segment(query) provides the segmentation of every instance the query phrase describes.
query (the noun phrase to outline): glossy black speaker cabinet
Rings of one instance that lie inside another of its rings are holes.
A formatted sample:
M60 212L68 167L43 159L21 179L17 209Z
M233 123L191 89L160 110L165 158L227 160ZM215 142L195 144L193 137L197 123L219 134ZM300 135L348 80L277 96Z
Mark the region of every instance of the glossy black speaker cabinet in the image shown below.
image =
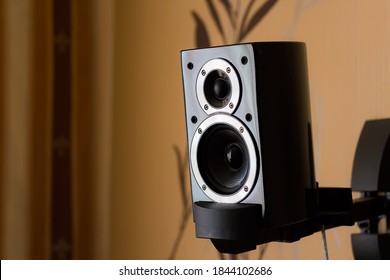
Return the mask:
M313 159L308 75L305 43L295 42L262 42L182 51L181 55L184 92L191 187L197 237L210 238L220 251L239 252L236 248L237 243L259 244L259 239L265 242L276 240L293 241L311 233L309 229L296 234L296 227L304 226L316 210L312 194L316 186ZM228 244L229 249L224 248Z

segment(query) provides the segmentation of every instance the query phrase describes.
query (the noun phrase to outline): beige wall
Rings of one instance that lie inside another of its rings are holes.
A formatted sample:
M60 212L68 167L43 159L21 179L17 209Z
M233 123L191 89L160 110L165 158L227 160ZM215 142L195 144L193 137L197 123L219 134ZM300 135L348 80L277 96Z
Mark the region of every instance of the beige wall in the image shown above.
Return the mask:
M151 259L168 259L181 222L182 209L176 160L173 146L177 145L184 152L186 146L183 97L180 64L180 50L195 47L195 24L190 11L198 12L206 23L213 46L223 43L204 1L192 0L92 1L73 1L74 53L74 74L73 150L75 231L76 258ZM354 151L364 119L390 117L390 2L385 0L368 1L364 0L299 0L295 1L279 1L261 23L246 37L244 41L299 40L307 43L308 53L317 181L323 186L349 186ZM50 43L50 1L44 2L43 17L39 15L36 2L32 0L15 1L5 0L0 3L1 35L5 35L0 47L1 57L11 56L0 61L1 155L0 173L1 211L1 258L48 258L49 211L42 206L48 203L50 174L49 126L45 121L50 120L50 55L43 51ZM321 235L316 234L293 244L272 243L268 246L264 258L279 259L322 259ZM176 255L177 259L212 259L220 257L208 240L195 239L193 224L191 218L186 227L184 237ZM357 232L356 227L327 230L330 255L332 259L351 259L350 232ZM48 24L45 33L34 32L34 41L28 33L29 23L37 17ZM47 143L43 158L33 153L38 141ZM31 131L31 113L38 122L39 132ZM35 84L34 91L29 87L33 77L40 77L41 84ZM28 46L39 53L44 60L36 61ZM33 194L37 187L43 193L43 198ZM37 95L44 103L32 102ZM17 149L17 158L8 148ZM36 76L38 70L43 70L43 76ZM41 227L33 226L37 219ZM258 257L256 251L248 257ZM28 209L36 209L33 216ZM19 161L29 163L19 165Z
M204 1L118 1L116 5L115 78L113 146L113 184L112 201L116 202L112 209L112 257L117 258L166 258L178 228L181 214L176 165L172 145L177 144L184 150L186 145L179 55L179 50L194 47L195 24L189 13L193 10L199 12L212 33L211 41L214 45L222 43ZM307 43L308 52L317 179L324 186L349 186L354 151L363 121L368 118L390 117L390 44L390 3L386 1L335 1L281 1L245 40L250 41L277 40L299 40ZM294 244L272 243L264 258L322 258L321 237L317 234ZM177 258L212 258L217 257L208 241L195 239L192 222L188 227L184 241L177 254ZM355 228L342 228L328 231L331 258L352 258L349 236Z

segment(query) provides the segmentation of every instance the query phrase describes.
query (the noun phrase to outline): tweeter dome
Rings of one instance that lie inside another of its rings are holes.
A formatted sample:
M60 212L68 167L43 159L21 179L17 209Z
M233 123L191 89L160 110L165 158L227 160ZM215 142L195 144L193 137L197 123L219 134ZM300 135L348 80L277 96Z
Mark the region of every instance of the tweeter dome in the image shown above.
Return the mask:
M276 229L309 219L311 214L309 192L316 187L313 162L309 92L305 43L295 42L261 42L181 51L184 93L191 187L197 233L198 237L221 239L235 238L230 236L219 237L203 231L199 225L204 223L203 211L218 211L218 207L231 207L235 209L255 204L261 221L253 221L266 227Z

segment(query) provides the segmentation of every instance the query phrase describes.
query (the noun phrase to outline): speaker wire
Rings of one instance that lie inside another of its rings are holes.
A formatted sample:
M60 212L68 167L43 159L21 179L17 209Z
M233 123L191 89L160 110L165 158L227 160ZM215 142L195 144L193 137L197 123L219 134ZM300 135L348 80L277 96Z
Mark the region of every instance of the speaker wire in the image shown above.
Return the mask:
M323 224L322 229L322 239L324 254L324 258L325 260L329 260L328 248L327 243L325 230L325 226Z

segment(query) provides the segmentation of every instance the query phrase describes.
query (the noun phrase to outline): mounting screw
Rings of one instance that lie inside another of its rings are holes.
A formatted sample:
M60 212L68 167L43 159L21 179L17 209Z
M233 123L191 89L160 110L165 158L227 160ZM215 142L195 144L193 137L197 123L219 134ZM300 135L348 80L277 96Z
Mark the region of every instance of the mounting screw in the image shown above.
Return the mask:
M201 128L199 128L198 131L199 134L203 134L201 133L203 132Z
M194 66L192 62L190 62L187 64L187 68L190 70L192 70Z
M209 107L206 103L204 106L205 111L206 110L210 109L209 108Z
M232 102L230 104L229 102L229 106L232 110L234 106L234 104Z
M204 70L202 70L201 73L204 77L206 75L206 71Z
M241 134L242 133L244 132L244 128L242 127L241 126L239 130Z
M229 67L227 67L226 72L229 73L231 72L231 68Z
M244 188L245 193L246 191L247 193L249 189L246 185Z
M204 192L207 188L206 185L203 185L202 188Z

